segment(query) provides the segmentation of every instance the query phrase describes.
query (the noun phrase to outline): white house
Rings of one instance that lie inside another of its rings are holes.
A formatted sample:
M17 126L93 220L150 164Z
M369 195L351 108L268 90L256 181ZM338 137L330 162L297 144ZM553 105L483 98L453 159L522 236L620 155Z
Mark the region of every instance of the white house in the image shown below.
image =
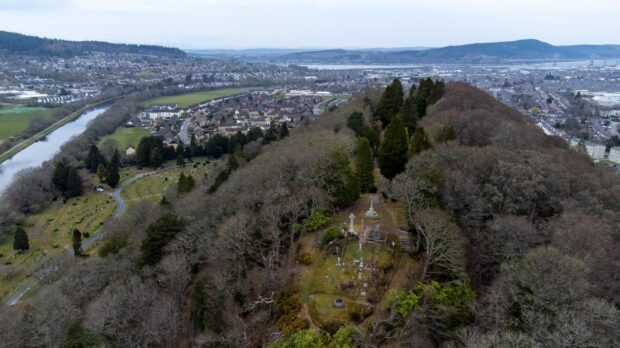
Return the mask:
M610 149L609 158L609 160L616 163L620 163L620 147L614 147Z
M156 104L158 105L153 105L144 111L144 116L153 120L163 118L169 118L175 116L181 116L182 110L177 107L177 104Z
M606 149L605 145L598 144L592 143L586 143L586 150L590 157L594 159L600 159L605 157L605 149Z

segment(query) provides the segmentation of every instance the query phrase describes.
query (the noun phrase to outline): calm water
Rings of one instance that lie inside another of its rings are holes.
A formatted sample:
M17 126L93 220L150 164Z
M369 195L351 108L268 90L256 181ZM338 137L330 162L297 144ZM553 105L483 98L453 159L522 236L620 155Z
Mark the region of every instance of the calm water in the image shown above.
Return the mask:
M10 159L0 164L0 195L11 182L17 173L24 169L40 166L44 162L51 159L59 150L61 146L72 138L82 133L86 130L88 123L101 114L106 111L108 107L100 107L89 110L73 121L59 128L51 133L45 138L31 145L14 156Z

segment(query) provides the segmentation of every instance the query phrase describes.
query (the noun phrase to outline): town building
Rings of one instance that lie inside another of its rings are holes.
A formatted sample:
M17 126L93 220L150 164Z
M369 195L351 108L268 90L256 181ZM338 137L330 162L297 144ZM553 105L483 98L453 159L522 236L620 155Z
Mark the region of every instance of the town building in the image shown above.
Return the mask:
M620 163L620 147L613 147L610 149L609 156L609 160L616 163Z

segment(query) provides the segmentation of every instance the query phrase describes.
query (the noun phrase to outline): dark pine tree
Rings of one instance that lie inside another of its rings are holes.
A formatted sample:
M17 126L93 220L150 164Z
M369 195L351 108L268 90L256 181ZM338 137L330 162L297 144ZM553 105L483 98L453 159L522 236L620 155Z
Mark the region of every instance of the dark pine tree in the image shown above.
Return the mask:
M66 199L80 196L83 194L83 185L82 180L79 174L75 168L69 166L66 182L67 182L67 186L66 190L64 194Z
M430 91L428 99L428 105L432 105L436 103L443 96L445 87L445 84L443 80L442 80L435 82Z
M378 105L377 114L383 125L383 127L387 127L393 117L397 115L403 103L403 87L399 79L394 79L391 85L388 86L385 90Z
M418 154L423 151L432 148L432 145L425 132L423 127L418 127L414 132L411 143L411 154L413 155Z
M380 147L379 154L379 167L382 175L390 180L398 174L403 171L408 160L408 146L407 131L399 115L393 118L385 132L384 139Z
M255 141L263 137L263 133L261 129L258 127L254 127L250 129L247 134L247 142Z
M286 122L284 122L280 127L279 134L279 138L281 139L285 138L289 135L289 131L288 126Z
M85 161L86 168L92 173L96 173L97 170L100 163L101 164L106 165L106 162L104 157L100 152L96 145L92 144L90 148L87 157Z
M263 145L269 144L272 142L276 141L278 138L278 127L273 123L272 123L266 132L264 136L262 141Z
M454 140L457 138L456 130L455 129L452 125L448 124L447 124L440 129L435 136L435 142L438 143L442 143Z
M140 142L136 151L136 157L138 165L145 167L150 166L151 152L152 142L152 137L149 136L141 138Z
M72 232L72 245L74 252L74 256L81 256L82 254L82 244L81 246L82 238L82 234L78 229L74 229Z
M171 214L164 214L155 222L148 227L146 236L142 241L140 249L142 253L137 263L138 268L141 268L147 265L153 265L160 261L164 253L163 249L174 237L178 233L182 231L184 224L182 220Z
M68 173L69 169L65 163L61 161L61 162L56 163L52 177L52 181L56 189L62 193L64 193L67 189L67 181Z
M364 137L358 138L358 143L356 157L356 171L358 178L361 192L371 192L374 187L374 177L373 173L374 169L374 159L373 152L368 139Z
M178 158L180 156L184 158L185 158L185 148L182 142L179 142L179 143L176 148L175 153L176 151L176 157L174 158Z
M155 168L159 167L162 165L163 161L163 157L161 151L159 147L153 147L151 151L150 160L150 165Z
M182 154L178 154L176 158L176 164L177 166L181 166L185 165L185 161L183 156Z
M364 116L362 112L358 111L353 111L349 116L347 122L347 126L355 132L355 134L359 136L361 131L364 126Z
M109 186L113 188L117 186L120 180L119 168L120 166L120 155L118 151L119 150L115 150L111 160L106 169L106 182Z
M409 95L405 100L400 110L400 115L402 119L404 124L408 131L408 134L412 134L416 127L417 123L417 111L415 103L415 97Z
M21 226L17 226L14 237L13 245L13 249L16 250L21 250L19 251L28 250L29 248L29 240L28 236L26 232Z
M233 171L239 168L239 163L235 155L230 155L227 162L227 166L230 171Z

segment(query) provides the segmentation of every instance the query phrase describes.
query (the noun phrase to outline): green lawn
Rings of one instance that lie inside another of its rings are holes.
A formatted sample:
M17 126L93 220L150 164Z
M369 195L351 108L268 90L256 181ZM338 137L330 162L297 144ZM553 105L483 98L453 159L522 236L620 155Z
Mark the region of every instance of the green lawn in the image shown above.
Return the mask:
M25 130L32 119L38 116L42 116L49 119L51 118L52 110L44 108L22 107L16 107L18 108L0 109L0 140L6 139L21 133Z
M114 133L105 137L101 142L102 143L107 139L113 139L118 143L118 147L119 151L124 151L130 146L137 148L139 143L142 138L150 134L148 130L144 128L138 127L121 127Z
M41 213L28 217L24 226L28 234L30 242L30 249L22 254L15 253L12 248L12 237L8 236L0 240L0 297L4 302L25 279L29 276L49 257L71 249L71 232L75 227L82 232L92 235L100 228L104 221L113 215L118 209L116 204L110 195L103 193L88 192L83 196L71 199L64 205L61 200L54 202L51 206Z
M219 90L215 90L209 91L184 94L173 96L162 97L146 101L144 104L146 107L156 104L177 104L181 108L185 108L197 104L201 102L218 98L232 95L240 93L243 90L239 89L223 89Z
M192 175L196 182L202 179L207 172L212 168L213 164L205 164L205 158L198 158L193 161L197 164L196 168L191 164L188 163L184 168L169 168L142 178L129 185L122 193L122 197L129 203L146 199L156 203L160 201L163 194L171 185L176 185L179 177L182 172L186 175Z

